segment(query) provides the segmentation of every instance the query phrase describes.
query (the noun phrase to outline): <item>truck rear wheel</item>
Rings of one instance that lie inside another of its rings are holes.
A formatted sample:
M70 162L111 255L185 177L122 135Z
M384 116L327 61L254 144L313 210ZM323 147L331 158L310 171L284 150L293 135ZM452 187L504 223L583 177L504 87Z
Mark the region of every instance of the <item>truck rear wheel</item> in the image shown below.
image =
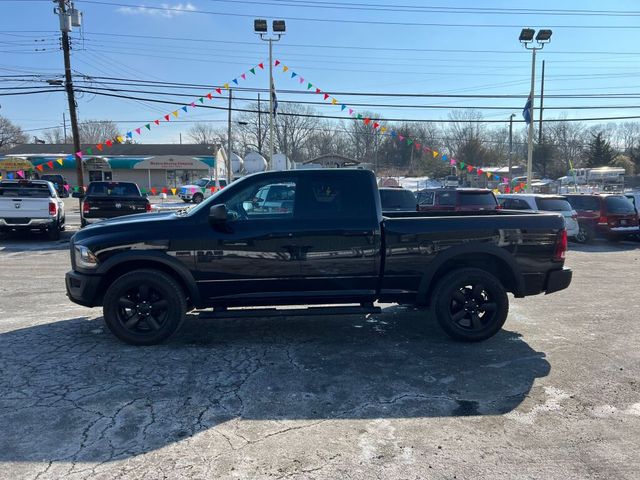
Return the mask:
M203 194L197 193L192 198L193 203L198 204L202 202L204 198Z
M109 287L105 295L103 305L104 319L110 331L121 340L132 345L155 345L167 339L179 329L183 322L187 308L185 295L180 285L170 276L162 272L154 270L135 270L116 279Z
M457 340L472 342L482 341L491 337L499 331L505 323L508 313L508 298L505 288L495 276L483 270L474 268L465 268L452 271L439 281L433 293L431 303L431 312L445 332L451 337Z

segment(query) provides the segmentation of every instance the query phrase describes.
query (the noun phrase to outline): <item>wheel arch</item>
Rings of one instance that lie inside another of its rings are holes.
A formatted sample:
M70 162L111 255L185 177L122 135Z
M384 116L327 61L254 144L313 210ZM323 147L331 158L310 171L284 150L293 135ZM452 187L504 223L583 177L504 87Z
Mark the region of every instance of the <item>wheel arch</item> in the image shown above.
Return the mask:
M473 244L453 247L438 255L429 265L423 274L419 285L417 298L420 305L428 305L435 286L439 280L450 271L461 268L477 268L484 270L498 278L507 291L511 292L517 297L522 297L524 290L524 280L519 267L511 254L497 246Z

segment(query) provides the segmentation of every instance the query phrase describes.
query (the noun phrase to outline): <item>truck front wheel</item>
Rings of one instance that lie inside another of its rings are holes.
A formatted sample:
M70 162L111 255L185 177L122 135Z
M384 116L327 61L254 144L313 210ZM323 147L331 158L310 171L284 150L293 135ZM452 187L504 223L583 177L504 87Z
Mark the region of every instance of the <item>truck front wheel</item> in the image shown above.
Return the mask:
M103 307L105 323L112 333L121 340L132 345L152 345L160 343L168 338L179 329L183 322L187 308L185 296L181 287L172 277L160 271L152 270L135 270L116 279L108 288L104 298Z
M465 268L452 271L440 280L433 292L431 303L431 312L445 332L451 337L461 341L476 342L490 338L500 330L505 322L508 314L508 298L505 288L495 276L483 270L474 268Z

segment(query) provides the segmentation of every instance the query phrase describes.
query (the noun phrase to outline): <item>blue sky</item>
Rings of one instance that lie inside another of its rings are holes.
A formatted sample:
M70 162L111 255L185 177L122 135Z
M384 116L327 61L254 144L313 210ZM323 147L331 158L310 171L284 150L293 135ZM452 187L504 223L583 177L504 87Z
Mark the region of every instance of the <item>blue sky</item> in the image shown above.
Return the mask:
M517 41L521 27L553 28L553 39L538 56L538 92L541 60L546 60L545 117L565 115L571 118L640 115L640 108L619 108L640 105L640 99L552 99L550 95L606 93L640 93L640 47L637 41L640 28L640 3L623 1L542 1L535 2L538 13L509 10L530 8L531 2L502 1L480 2L467 1L365 0L342 2L323 0L204 0L153 2L133 0L77 1L74 5L84 13L84 27L73 31L73 70L86 75L204 84L212 87L183 89L195 98L232 79L268 57L266 45L253 34L253 17L286 19L287 33L275 46L275 57L322 90L335 92L506 94L524 95L528 94L531 56ZM62 53L58 48L58 20L51 1L28 1L0 0L0 75L36 73L45 77L63 73ZM126 131L161 117L176 107L84 94L78 97L80 119L113 119ZM24 96L0 97L0 113L36 134L35 129L59 125L67 103L63 92ZM359 103L467 106L479 107L485 119L507 119L511 112L521 114L523 99L405 98L336 95L341 103ZM388 118L447 119L450 109L368 107ZM139 137L140 142L177 142L180 131L185 134L191 123L166 123ZM227 114L224 110L196 110L180 116L179 120L210 120L223 127ZM277 89L298 89L301 85L278 69L275 79ZM241 85L267 88L267 74L259 72ZM324 115L341 115L340 108L328 104L317 109ZM499 9L488 14L459 10L467 7ZM307 95L279 94L281 100L309 99ZM207 104L225 107L228 101L223 97ZM410 11L409 6L434 7L431 11ZM611 109L578 109L574 107L617 106ZM169 10L144 9L140 5L173 8ZM635 10L634 14L621 16L610 12ZM238 99L233 106L241 108L248 102ZM255 97L255 93L237 93L244 98ZM139 94L144 97L159 98L152 94ZM482 110L486 106L506 108Z

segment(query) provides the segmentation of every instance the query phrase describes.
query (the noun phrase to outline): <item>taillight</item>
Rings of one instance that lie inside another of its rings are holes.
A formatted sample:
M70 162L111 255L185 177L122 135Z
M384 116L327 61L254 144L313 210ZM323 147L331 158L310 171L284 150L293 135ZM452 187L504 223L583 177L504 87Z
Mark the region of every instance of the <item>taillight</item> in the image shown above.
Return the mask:
M608 217L601 215L598 220L598 223L602 225L604 225L608 224Z
M54 202L49 202L49 215L52 216L56 216L57 212L57 204Z
M150 212L151 210L151 206L150 202L147 202L145 206L145 208L146 212Z
M564 261L566 253L568 246L568 241L566 229L563 229L558 235L556 242L555 251L553 257L553 261Z
M495 209L498 210L502 210L504 208L503 205L496 205Z
M85 201L83 204L82 209L82 213L84 214L88 214L90 211L90 205L89 203Z

